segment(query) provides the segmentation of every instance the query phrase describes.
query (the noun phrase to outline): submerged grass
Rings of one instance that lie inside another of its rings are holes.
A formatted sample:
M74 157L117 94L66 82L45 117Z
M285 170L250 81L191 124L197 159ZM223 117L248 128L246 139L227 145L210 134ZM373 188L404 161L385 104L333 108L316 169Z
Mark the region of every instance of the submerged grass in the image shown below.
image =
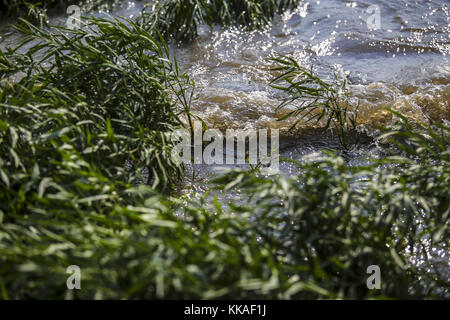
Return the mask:
M341 156L327 152L305 164L298 164L301 174L288 179L282 176L264 177L256 171L233 171L216 179L216 187L224 192L237 188L247 195L246 204L229 202L223 205L215 198L180 199L170 195L171 186L182 176L183 168L172 160L171 130L182 125L181 116L189 117L193 82L178 69L176 62L169 54L162 38L154 37L156 30L128 20L111 20L91 18L81 30L68 30L60 27L42 30L25 21L17 29L30 37L16 48L0 52L0 298L236 298L443 298L448 297L450 280L447 270L429 257L430 248L449 249L450 179L449 128L441 124L413 128L400 114L394 113L399 121L378 138L385 147L385 158L372 160L367 166L350 166ZM289 84L284 87L289 96L315 102L302 111L322 112L330 127L340 131L349 114L335 103L338 92L308 71L298 68L285 59L284 74L278 79ZM371 264L381 267L381 290L369 290L366 285L367 269ZM66 268L71 265L81 266L81 290L68 290ZM419 266L413 261L422 257L424 262ZM180 34L181 38L191 37L189 32Z

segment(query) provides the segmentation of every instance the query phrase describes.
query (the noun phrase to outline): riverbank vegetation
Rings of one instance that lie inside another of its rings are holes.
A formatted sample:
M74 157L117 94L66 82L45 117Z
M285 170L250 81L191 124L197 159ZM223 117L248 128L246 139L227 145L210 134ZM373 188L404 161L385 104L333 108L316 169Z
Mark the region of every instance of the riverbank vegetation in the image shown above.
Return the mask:
M157 13L147 13L135 22L124 19L85 18L81 29L73 30L57 27L43 29L24 20L16 29L29 37L16 47L2 50L0 58L0 298L181 298L204 299L222 298L265 299L369 298L443 298L449 295L448 265L432 253L449 250L450 178L449 129L444 123L410 124L400 113L392 112L397 121L372 140L383 154L362 165L350 165L345 156L337 152L325 152L297 165L301 174L288 178L282 175L266 177L256 170L234 170L217 178L211 187L221 194L239 189L246 202L222 201L209 193L190 200L178 196L172 191L182 178L184 167L172 159L173 141L169 138L174 129L189 125L191 96L192 82L180 69L167 49L164 37L186 41L195 37L198 24L242 24L258 27L270 20L285 1L243 1L250 7L223 7L224 1L199 1L193 12L182 11L189 1L171 0L163 6L165 21L150 17ZM300 98L307 102L290 115L300 121L319 118L339 136L344 150L353 148L348 133L356 129L357 115L341 104L337 91L292 59L279 57L272 84L279 87L289 103ZM81 290L67 290L68 265L79 265L82 273ZM372 264L381 268L381 289L370 291L366 285L367 269ZM187 24L186 29L175 32L173 27ZM181 19L180 12L190 14Z

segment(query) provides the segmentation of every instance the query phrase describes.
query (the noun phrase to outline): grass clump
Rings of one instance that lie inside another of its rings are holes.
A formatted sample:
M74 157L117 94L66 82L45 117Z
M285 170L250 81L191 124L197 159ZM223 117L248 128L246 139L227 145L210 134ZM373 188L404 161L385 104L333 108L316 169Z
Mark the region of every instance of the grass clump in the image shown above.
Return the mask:
M31 37L15 49L10 49L0 55L0 64L6 84L1 88L0 97L2 120L13 126L27 124L26 129L30 131L32 140L57 137L60 143L68 143L88 161L97 165L106 176L117 178L130 183L142 180L160 190L170 189L175 181L182 176L182 167L172 160L170 134L174 126L180 126L179 111L169 90L176 75L166 48L143 29L129 21L99 19L91 18L85 29L73 30L57 27L48 32L25 22L17 29ZM22 53L18 53L21 47L34 40L40 41ZM54 158L44 152L31 161L41 157L43 161ZM14 85L10 81L13 73L17 76ZM16 170L16 166L12 164L11 170ZM21 160L23 154L17 153Z
M220 0L172 0L162 1L158 0L155 4L144 9L139 22L148 29L156 30L167 38L172 37L178 40L184 41L191 40L197 37L197 30L199 25L206 24L211 27L215 24L226 26L237 24L249 29L260 28L267 25L274 18L275 14L298 5L299 1L295 0L234 0L230 1Z
M96 168L82 162L67 151L60 151L70 155L60 162L60 178L66 177L67 184L51 180L41 194L32 189L41 184L38 176L33 182L29 181L30 189L26 190L26 199L17 213L5 212L0 227L0 281L4 288L2 298L36 298L43 299L54 298L113 299L196 298L239 297L256 298L280 296L288 280L279 270L282 266L275 260L269 246L259 244L252 229L252 221L245 215L237 217L216 207L193 202L183 207L177 199L172 200L162 197L149 187L134 187L120 184L101 175ZM67 275L66 268L74 264L80 266L82 274L81 290L69 291L66 286ZM184 212L184 219L179 216L180 212Z
M288 106L293 106L293 110L290 110L286 115L279 119L280 121L292 117L297 117L291 128L292 129L298 125L314 121L317 123L324 121L324 130L330 130L337 135L340 143L343 148L347 150L351 147L350 136L356 132L357 122L357 108L352 109L349 100L349 93L346 87L346 80L339 82L336 75L333 83L327 83L314 74L313 70L309 70L299 65L299 63L292 58L288 57L281 57L272 59L279 65L271 70L280 73L270 83L271 87L278 89L284 92L286 96L277 108L277 110L284 108Z

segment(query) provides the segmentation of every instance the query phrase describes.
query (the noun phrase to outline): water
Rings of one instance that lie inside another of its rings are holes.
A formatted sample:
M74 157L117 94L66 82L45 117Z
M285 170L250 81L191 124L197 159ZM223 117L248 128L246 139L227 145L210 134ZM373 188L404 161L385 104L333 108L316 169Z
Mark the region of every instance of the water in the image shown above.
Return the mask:
M376 130L377 126L390 122L388 113L383 110L388 106L407 114L411 119L424 121L428 118L437 119L450 119L450 65L448 59L450 53L449 34L450 21L448 4L444 1L363 1L355 2L332 0L328 1L305 1L297 10L285 14L274 21L272 26L263 31L245 32L237 28L210 30L204 27L197 41L188 46L176 50L177 56L200 87L199 102L193 107L211 127L222 129L227 128L252 128L271 127L285 129L290 126L290 121L276 122L280 114L274 111L279 102L276 93L270 90L267 85L272 76L269 71L273 64L268 58L282 54L294 56L306 66L312 65L326 77L335 72L348 75L351 93L358 98L361 105L361 120L365 128L370 131ZM365 9L374 4L380 7L381 30L370 31L366 21L369 16Z
M324 78L329 77L335 72L348 77L350 91L360 104L360 129L370 134L375 133L380 125L386 125L392 121L391 115L384 109L388 107L400 111L413 121L450 120L450 65L448 59L450 53L449 32L450 25L449 8L445 1L350 1L331 0L327 1L304 1L298 8L279 17L266 30L247 32L237 28L202 28L198 39L189 45L173 48L184 69L194 78L198 87L199 98L193 109L209 126L223 131L228 128L240 129L277 128L286 136L292 121L276 121L284 113L274 111L280 100L277 92L269 88L267 84L274 75L269 70L275 65L268 59L281 54L294 56L305 66L313 66ZM313 125L303 125L296 133L293 142L282 144L282 155L298 160L323 148L336 147L334 140L324 143L308 134ZM205 183L216 169L198 165L196 172L198 184L191 180L186 184L201 192L207 189ZM370 5L378 5L380 9L381 24L379 30L370 31L366 22L369 15L366 11ZM355 160L363 160L367 154L377 154L368 147L362 147L359 152L354 153ZM291 164L281 164L281 170L290 175L296 172Z

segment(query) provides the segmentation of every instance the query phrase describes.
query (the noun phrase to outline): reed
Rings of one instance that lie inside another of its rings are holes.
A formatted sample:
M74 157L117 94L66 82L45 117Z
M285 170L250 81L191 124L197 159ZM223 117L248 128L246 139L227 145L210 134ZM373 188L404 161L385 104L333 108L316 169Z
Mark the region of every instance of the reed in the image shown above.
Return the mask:
M279 121L292 117L296 118L291 128L292 129L299 125L311 122L319 123L322 121L324 130L330 130L337 135L340 143L343 148L347 150L351 147L350 136L356 132L358 109L357 107L352 108L349 102L349 93L346 87L346 80L341 80L335 75L333 82L326 82L319 78L314 72L303 67L295 60L290 57L280 57L271 59L278 64L278 65L271 70L279 74L270 81L270 86L284 92L286 96L276 109L279 110L288 106L294 106L293 110L288 111Z

